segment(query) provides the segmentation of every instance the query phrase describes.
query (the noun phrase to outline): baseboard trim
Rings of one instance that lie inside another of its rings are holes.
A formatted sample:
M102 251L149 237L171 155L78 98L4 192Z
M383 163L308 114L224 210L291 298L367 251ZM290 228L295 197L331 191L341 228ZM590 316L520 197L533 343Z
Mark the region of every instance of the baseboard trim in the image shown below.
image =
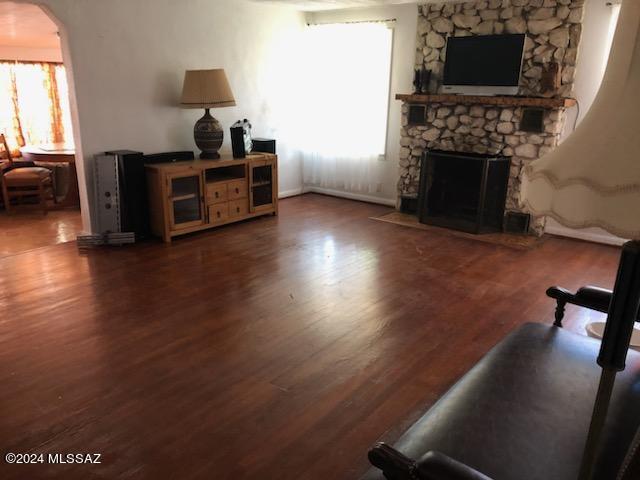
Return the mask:
M365 195L348 192L311 186L305 186L303 189L303 193L317 193L337 197L371 203L394 207L396 207L396 199L388 199L367 195Z
M598 243L617 246L624 244L626 240L607 233L607 232L602 231L602 233L595 231L591 231L583 229L572 229L559 225L547 225L544 232L554 235L588 241Z
M298 188L285 191L279 192L278 197L280 199L282 199L295 196L302 195L304 192L302 187Z

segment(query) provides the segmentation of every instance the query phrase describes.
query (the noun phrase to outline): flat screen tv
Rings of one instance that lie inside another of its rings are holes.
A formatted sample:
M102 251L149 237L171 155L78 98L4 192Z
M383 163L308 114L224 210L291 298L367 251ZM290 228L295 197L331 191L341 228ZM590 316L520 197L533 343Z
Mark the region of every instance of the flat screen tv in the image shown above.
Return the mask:
M442 89L444 93L458 93L472 95L514 95L518 94L518 88L522 66L525 40L525 34L506 34L502 35L490 35L459 37L449 37L447 42L445 63Z

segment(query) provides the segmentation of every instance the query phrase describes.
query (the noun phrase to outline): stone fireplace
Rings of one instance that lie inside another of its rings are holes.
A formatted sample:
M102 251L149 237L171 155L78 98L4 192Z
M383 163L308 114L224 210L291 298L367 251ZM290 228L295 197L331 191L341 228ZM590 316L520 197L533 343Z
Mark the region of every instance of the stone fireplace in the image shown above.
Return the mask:
M511 169L509 177L506 210L520 212L525 211L519 200L521 174L524 166L555 148L565 127L565 110L571 103L561 100L572 95L582 24L584 0L479 0L459 3L448 2L419 5L416 68L424 67L432 73L428 92L436 94L441 84L447 37L507 33L527 33L527 38L519 94L535 105L538 97L543 110L543 131L532 133L521 128L523 109L528 108L526 102L513 101L497 102L491 96L486 99L437 95L419 96L398 95L403 100L401 140L399 194L404 195L417 194L420 180L420 160L425 148L458 152L500 154L511 157ZM544 94L540 83L543 69L549 62L558 62L561 72L561 83L557 91ZM420 124L409 124L409 105L419 103L426 106L425 121ZM543 218L532 218L531 232L541 234L544 228Z

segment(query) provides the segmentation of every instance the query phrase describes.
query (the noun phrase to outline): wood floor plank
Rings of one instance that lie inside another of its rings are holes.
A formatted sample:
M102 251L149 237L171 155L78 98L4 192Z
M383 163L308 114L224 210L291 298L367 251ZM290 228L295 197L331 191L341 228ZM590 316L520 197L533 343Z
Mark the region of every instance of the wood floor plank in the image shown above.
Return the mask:
M281 201L280 216L262 218L178 239L171 246L154 242L123 248L107 248L80 253L72 242L0 258L0 453L103 453L102 465L8 465L0 461L0 479L25 479L351 479L367 469L366 450L381 438L391 442L486 352L516 326L529 321L551 323L554 305L543 292L554 283L573 289L588 283L611 287L620 249L554 237L528 252L369 220L389 208L312 194ZM579 332L592 313L569 307L567 326Z

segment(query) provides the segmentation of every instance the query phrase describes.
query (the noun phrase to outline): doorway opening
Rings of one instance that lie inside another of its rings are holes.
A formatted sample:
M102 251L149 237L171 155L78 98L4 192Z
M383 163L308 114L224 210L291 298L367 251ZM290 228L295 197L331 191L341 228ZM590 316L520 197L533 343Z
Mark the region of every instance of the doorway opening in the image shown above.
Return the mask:
M69 77L63 59L59 25L39 5L17 1L0 1L0 111L0 141L0 173L0 257L20 253L24 251L74 240L82 228L76 159L76 146L79 142L74 139L73 116L71 110Z

